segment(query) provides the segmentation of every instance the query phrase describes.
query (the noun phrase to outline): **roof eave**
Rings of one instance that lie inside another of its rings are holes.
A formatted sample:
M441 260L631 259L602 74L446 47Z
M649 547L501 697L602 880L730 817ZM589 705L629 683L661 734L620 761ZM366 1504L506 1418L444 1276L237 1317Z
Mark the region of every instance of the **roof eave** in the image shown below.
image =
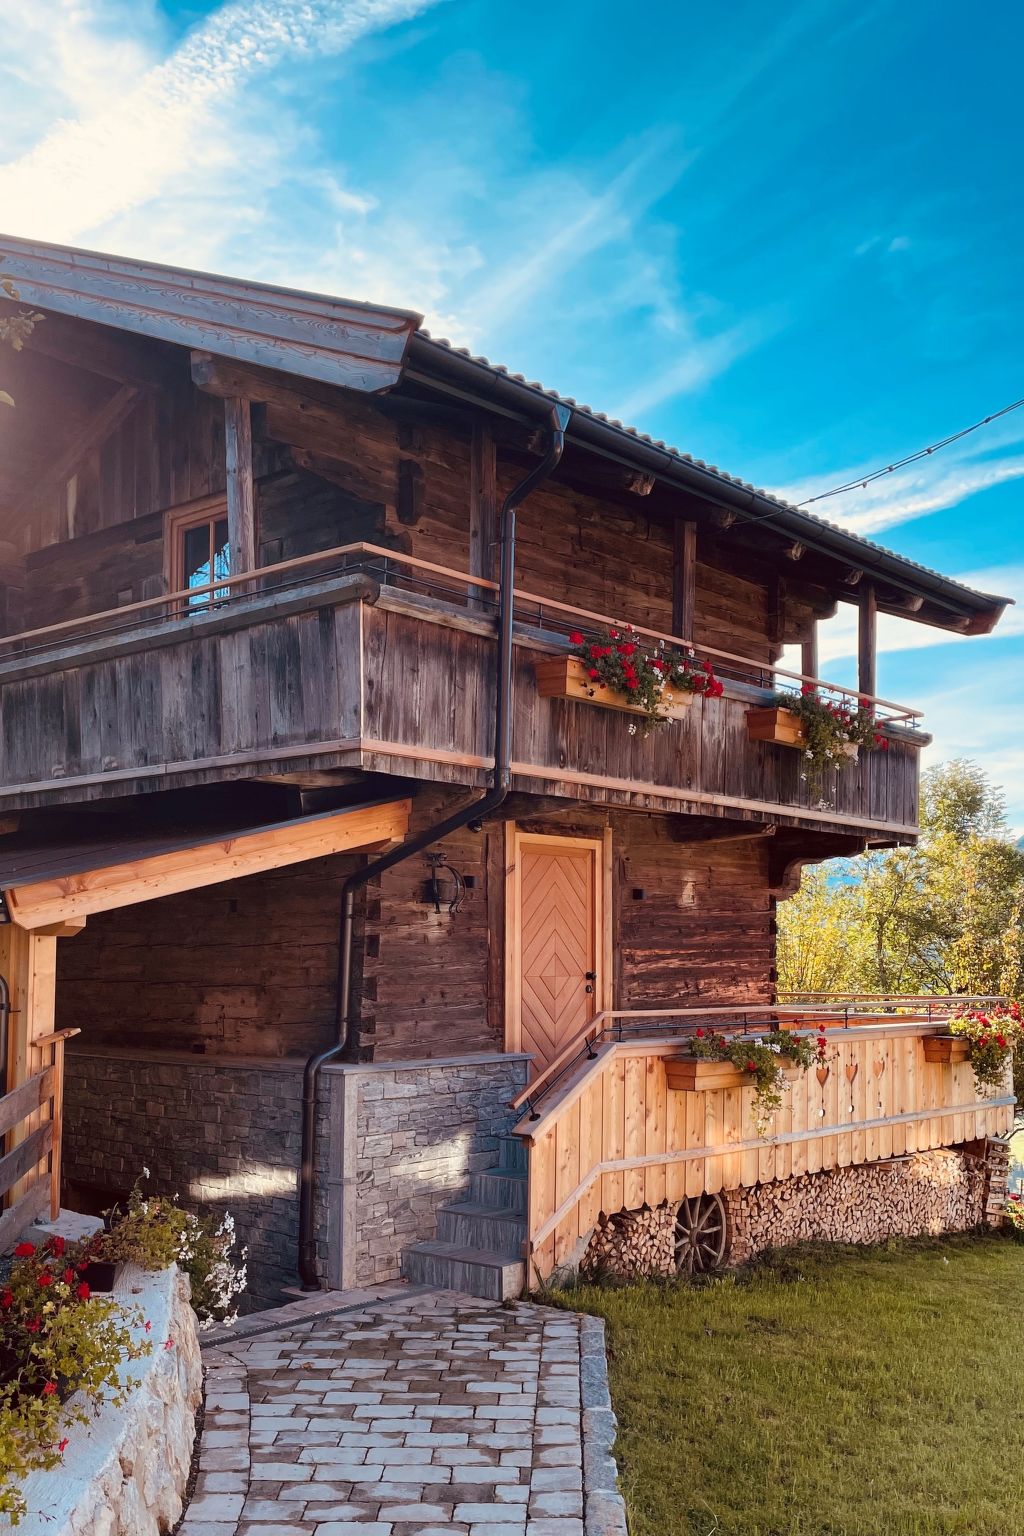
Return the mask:
M605 418L577 408L569 426L569 439L653 474L712 503L788 534L805 546L842 561L911 595L929 598L951 613L949 625L924 620L968 634L989 634L1013 598L975 591L889 552L754 489L684 457ZM412 339L406 376L419 364L428 372L459 381L512 415L536 418L539 410L562 398L538 385L516 379L419 332Z

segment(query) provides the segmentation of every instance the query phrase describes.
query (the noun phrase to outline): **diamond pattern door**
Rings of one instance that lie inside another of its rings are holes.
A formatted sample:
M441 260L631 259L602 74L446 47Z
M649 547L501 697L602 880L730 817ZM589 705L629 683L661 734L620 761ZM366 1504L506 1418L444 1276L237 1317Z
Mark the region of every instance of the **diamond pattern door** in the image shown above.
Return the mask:
M593 846L581 841L577 849L566 839L523 839L520 844L520 968L521 1049L534 1055L534 1070L539 1073L584 1027L597 1011L597 911L596 894L597 856Z

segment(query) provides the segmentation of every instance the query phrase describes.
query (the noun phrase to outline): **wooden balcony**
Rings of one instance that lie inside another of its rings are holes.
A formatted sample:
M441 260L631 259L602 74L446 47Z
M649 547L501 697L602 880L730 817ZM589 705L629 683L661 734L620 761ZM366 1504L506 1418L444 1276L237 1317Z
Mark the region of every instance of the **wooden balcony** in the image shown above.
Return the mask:
M223 580L211 588L162 598L0 640L0 805L12 808L238 776L350 767L481 787L492 769L494 584L368 545L356 545ZM703 651L726 686L723 698L696 698L681 716L645 735L629 712L572 698L542 697L537 685L536 660L569 652L568 630L613 621L523 592L516 595L514 783L522 791L638 807L764 821L887 840L917 833L919 749L926 741L913 711L875 701L888 745L818 783L805 774L801 751L748 737L747 713L792 676L723 652ZM209 597L209 607L185 609L197 597Z

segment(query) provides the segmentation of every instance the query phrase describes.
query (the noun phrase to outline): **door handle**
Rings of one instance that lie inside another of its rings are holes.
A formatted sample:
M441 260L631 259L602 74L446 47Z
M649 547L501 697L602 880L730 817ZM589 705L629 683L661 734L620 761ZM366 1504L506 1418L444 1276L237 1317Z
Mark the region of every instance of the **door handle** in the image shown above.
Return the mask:
M590 981L596 980L596 972L592 970L585 971L585 980Z

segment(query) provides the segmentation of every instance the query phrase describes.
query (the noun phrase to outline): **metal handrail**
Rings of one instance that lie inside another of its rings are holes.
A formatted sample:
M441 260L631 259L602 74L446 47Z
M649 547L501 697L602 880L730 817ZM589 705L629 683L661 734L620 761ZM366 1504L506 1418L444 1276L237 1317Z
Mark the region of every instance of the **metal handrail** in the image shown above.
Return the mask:
M780 1004L726 1005L704 1008L636 1010L604 1010L596 1016L526 1089L509 1102L513 1112L523 1109L532 1122L540 1118L536 1107L570 1073L585 1060L596 1059L598 1045L607 1040L620 1042L628 1038L691 1037L704 1019L736 1021L729 1032L745 1034L766 1028L772 1021L791 1020L794 1025L804 1022L811 1028L854 1028L872 1021L890 1024L936 1024L968 1002L1006 1002L996 997L979 998L941 995L890 1000L906 1010L901 1018L895 1012L844 1005L838 1007L809 1009ZM654 1029L640 1020L656 1020ZM623 1021L631 1019L639 1022L628 1024Z

